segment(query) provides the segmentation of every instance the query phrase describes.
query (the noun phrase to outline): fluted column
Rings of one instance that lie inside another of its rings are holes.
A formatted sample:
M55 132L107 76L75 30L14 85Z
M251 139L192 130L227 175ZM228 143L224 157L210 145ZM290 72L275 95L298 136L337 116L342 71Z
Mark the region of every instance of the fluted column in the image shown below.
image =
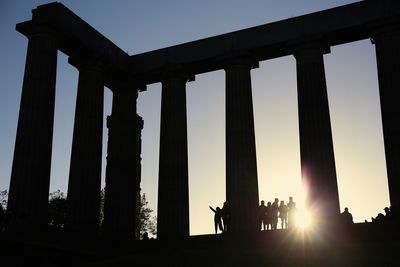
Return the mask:
M318 217L322 219L336 216L340 211L338 190L332 136L324 66L323 55L324 51L322 46L317 45L307 45L299 48L295 53L297 72L298 106L300 144L301 167L303 183L307 189L307 207Z
M137 129L136 100L139 92L133 86L125 84L118 84L113 89L112 115L107 117L107 125L109 132L107 155L106 182L105 207L104 214L104 231L107 237L117 240L133 240L135 236L135 227L136 194L140 190L138 181L137 164L138 149L137 144Z
M256 210L258 206L258 190L257 171L256 148L254 126L251 80L250 71L253 65L251 61L245 60L238 60L230 63L225 69L226 75L226 181L226 199L230 208L231 218L228 231L236 233L241 232L250 232L259 229L256 219Z
M389 190L391 205L399 209L400 205L400 109L399 105L400 99L398 95L400 88L400 27L378 31L373 37L374 42L375 41L377 64L379 88L381 109L383 131L387 171Z
M96 233L99 228L100 196L101 184L102 135L103 125L103 109L104 93L103 66L98 62L94 60L86 59L76 62L70 59L70 63L76 65L79 70L79 77L74 126L73 141L71 155L70 170L67 199L68 203L66 226L69 230L88 233Z
M25 221L31 225L39 224L43 225L47 224L47 211L50 175L54 116L55 91L56 79L57 55L56 40L52 34L46 30L42 29L34 29L29 34L29 38L22 92L19 115L9 193L8 206L8 210L13 212L19 220Z
M189 208L188 185L188 164L187 131L186 98L186 87L187 77L183 75L175 73L170 73L163 78L162 85L161 119L160 140L159 173L158 196L158 213L157 234L158 238L176 238L189 236Z

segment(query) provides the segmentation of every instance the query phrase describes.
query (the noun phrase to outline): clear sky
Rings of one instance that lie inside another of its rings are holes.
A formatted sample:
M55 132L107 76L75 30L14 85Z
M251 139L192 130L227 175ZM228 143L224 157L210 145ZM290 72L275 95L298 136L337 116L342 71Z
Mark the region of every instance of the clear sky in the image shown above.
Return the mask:
M341 208L348 207L356 221L363 221L383 210L389 203L376 68L375 50L369 39L358 42L332 47L331 53L324 56ZM66 0L61 2L130 55L301 15L354 2L343 0L246 0L191 1L187 0L149 1L138 1ZM261 67L252 71L253 96L256 136L259 191L260 200L270 201L277 197L287 202L290 195L299 203L301 196L301 185L297 110L296 73L294 56L289 56L259 63ZM224 71L217 71L196 76L196 81L187 84L190 206L190 231L192 235L213 232L213 214L207 206L221 206L225 198L225 144ZM0 0L0 84L0 190L8 189L10 177L27 44L27 38L15 31L15 23L31 19L31 9L50 1L17 0ZM59 52L51 180L51 191L60 189L66 193L71 148L78 73L76 69L68 64L66 56ZM156 211L157 201L158 156L161 94L161 84L148 85L148 90L140 94L138 101L138 112L144 119L143 141L142 190L146 194L152 208ZM110 114L112 94L106 88L104 117ZM106 130L104 128L103 165L103 186L104 182Z

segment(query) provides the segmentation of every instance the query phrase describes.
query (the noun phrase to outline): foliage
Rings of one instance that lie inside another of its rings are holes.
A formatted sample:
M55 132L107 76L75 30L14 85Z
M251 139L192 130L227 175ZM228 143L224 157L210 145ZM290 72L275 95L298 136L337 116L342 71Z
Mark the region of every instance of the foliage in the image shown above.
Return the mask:
M56 191L49 194L48 213L48 220L49 224L58 227L64 227L66 218L66 213L67 201L65 196L64 193L59 190Z
M154 236L156 235L156 229L157 221L156 217L152 215L153 210L149 208L147 199L144 193L142 195L138 195L137 199L136 212L136 221L135 238L140 239L143 235L146 232ZM49 193L48 214L48 219L49 225L57 227L64 227L66 219L67 199L65 194L59 190ZM100 196L100 224L102 225L104 218L104 210L105 192L105 188L102 188ZM6 209L8 197L8 191L3 189L0 193L0 204Z
M105 186L102 190L101 188L100 197L100 229L104 228L103 227L104 219L104 211L105 195Z
M136 206L136 228L135 235L136 239L140 239L143 235L146 232L154 236L156 235L156 229L157 221L156 217L151 214L154 211L148 207L148 201L146 200L146 196L143 192L143 194L138 196L138 200L137 203L140 204Z
M2 205L4 210L7 208L8 192L7 190L1 190L0 193L0 205Z
M135 233L135 239L140 239L146 231L151 235L156 236L156 229L157 221L156 217L152 215L153 210L148 207L148 201L146 200L146 196L143 192L142 196L138 195L136 201L137 205L136 206L136 210ZM104 212L105 192L105 188L101 189L100 202L100 226L103 227L104 217Z

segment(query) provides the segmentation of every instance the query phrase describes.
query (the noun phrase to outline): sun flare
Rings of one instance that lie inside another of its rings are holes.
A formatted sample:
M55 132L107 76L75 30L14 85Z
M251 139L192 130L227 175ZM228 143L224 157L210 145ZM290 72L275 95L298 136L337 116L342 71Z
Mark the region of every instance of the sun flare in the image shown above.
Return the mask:
M299 210L296 216L296 226L301 229L309 229L312 225L312 217L310 212L306 210Z

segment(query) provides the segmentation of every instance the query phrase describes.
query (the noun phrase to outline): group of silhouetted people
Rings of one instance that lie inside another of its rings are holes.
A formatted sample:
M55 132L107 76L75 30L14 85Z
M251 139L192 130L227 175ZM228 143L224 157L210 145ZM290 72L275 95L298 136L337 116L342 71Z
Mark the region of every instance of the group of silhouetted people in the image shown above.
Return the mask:
M262 230L277 230L279 220L280 218L280 225L281 229L290 228L294 227L296 224L296 217L297 211L296 204L293 200L293 197L289 197L289 201L286 205L284 201L280 201L276 197L273 202L267 202L266 206L264 200L261 201L261 205L258 207L256 215L257 222L261 229ZM210 206L209 208L214 212L214 224L215 232L217 235L218 230L223 233L228 231L230 223L230 219L231 215L228 203L224 202L223 208L218 207L214 208ZM350 225L354 224L352 215L347 207L340 214L338 222L342 225ZM393 213L387 206L384 210L386 215L380 213L375 217L371 218L372 222L380 222L394 219Z
M261 226L262 230L273 230L277 229L279 217L281 221L281 227L282 229L294 226L297 208L296 210L296 203L294 202L292 197L289 197L289 201L287 206L284 201L279 201L276 197L273 203L268 202L266 206L264 200L261 201L261 205L259 206L256 214L257 218L257 223ZM214 223L215 233L217 234L219 229L223 233L228 231L230 223L230 218L231 216L229 206L227 202L225 202L222 208L218 207L214 208L210 206L209 208L214 212Z
M393 207L385 207L384 210L385 214L379 213L378 213L376 217L371 217L371 222L374 223L390 222L394 220L396 216L395 217L396 213L393 209ZM365 222L368 222L366 219Z
M282 229L291 227L295 225L295 219L297 210L296 207L296 203L294 202L292 197L289 197L289 201L287 206L283 200L279 202L279 198L275 198L274 203L268 202L266 206L264 200L261 201L261 205L258 208L257 218L259 223L261 226L262 230L276 230L278 225L278 217L281 222L281 227Z
M381 213L378 213L376 217L371 217L371 222L373 223L377 223L390 222L397 221L396 218L396 213L393 209L392 207L386 207L382 210L384 210L385 214ZM347 206L341 214L341 223L344 225L350 225L354 223L353 220L352 214L349 212ZM363 222L368 223L367 219Z
M228 205L225 201L222 208L216 207L215 209L210 206L209 208L214 212L214 222L215 232L217 235L218 229L222 232L227 232L229 227L230 215L230 210Z

